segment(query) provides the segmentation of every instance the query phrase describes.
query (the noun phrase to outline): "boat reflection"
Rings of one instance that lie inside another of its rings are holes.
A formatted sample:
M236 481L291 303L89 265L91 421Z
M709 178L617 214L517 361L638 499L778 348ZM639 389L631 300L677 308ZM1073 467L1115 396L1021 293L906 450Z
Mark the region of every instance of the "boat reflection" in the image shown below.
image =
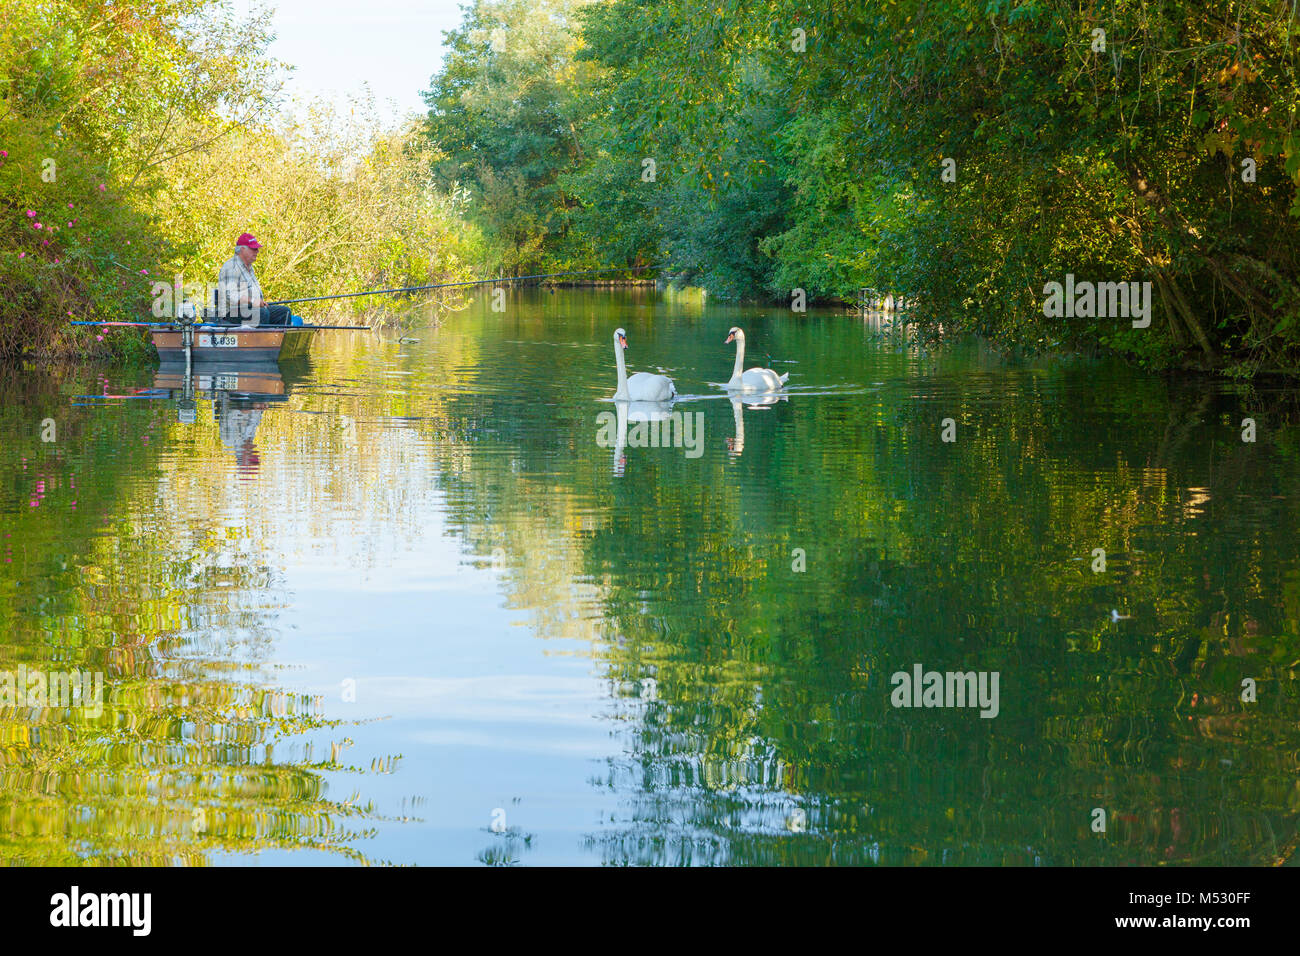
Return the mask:
M155 374L153 396L177 401L177 420L182 424L194 424L197 419L197 404L200 399L210 400L222 443L233 452L239 473L249 475L255 474L260 466L260 458L255 442L256 433L266 409L271 405L286 402L291 387L301 376L290 370L288 383L285 371L275 365L261 365L254 368L243 366L206 367L201 371L186 375L183 369L159 369Z

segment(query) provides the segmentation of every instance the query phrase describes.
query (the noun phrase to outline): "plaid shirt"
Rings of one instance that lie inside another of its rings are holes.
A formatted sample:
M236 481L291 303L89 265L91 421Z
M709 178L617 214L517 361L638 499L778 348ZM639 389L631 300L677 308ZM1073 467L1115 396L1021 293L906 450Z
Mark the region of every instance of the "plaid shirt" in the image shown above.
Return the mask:
M236 253L221 266L217 283L217 314L222 317L248 317L251 313L251 307L258 305L264 298L258 281L252 268L244 264ZM245 304L242 312L240 304Z

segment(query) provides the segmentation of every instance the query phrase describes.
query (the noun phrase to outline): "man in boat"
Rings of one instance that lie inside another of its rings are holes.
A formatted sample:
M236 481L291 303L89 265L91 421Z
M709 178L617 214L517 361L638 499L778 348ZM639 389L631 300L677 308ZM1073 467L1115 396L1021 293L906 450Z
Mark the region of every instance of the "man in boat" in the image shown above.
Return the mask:
M288 325L291 321L291 309L282 305L269 305L264 298L253 268L261 243L250 233L244 233L237 239L233 256L220 268L217 285L217 316L227 322L242 322L243 327L256 327L260 325Z

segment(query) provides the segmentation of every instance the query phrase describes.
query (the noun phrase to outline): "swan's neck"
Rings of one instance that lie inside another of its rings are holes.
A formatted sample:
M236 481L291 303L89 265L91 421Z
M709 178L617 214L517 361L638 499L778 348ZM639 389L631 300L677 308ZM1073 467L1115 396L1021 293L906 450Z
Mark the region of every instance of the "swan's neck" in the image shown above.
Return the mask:
M737 348L736 352L736 356L732 379L741 377L743 369L744 347L744 340L743 336L737 336L736 341Z
M621 397L626 398L628 393L627 376L625 364L624 351L619 342L615 339L614 345L616 354L617 374L617 382L616 397Z

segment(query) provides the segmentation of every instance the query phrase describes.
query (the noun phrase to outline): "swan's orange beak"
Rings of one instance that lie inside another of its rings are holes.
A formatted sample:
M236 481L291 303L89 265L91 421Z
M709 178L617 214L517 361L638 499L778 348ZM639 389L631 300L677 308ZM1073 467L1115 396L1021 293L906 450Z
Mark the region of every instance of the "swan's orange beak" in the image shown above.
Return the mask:
M735 337L735 333L729 333L723 344L729 344L734 341Z
M622 348L625 349L627 348L627 341L625 336L619 335L619 343Z

